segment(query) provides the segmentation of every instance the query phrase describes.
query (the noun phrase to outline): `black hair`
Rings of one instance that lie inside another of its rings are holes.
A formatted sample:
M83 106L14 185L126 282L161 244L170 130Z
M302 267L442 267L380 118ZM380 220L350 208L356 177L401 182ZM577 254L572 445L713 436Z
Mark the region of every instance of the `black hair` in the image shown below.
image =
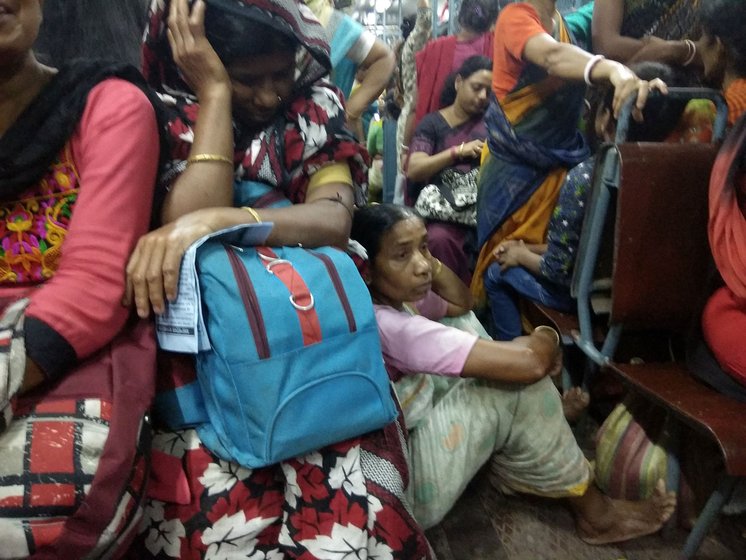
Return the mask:
M402 21L400 27L402 38L402 40L406 40L414 28L416 21L416 14L412 14L402 18Z
M373 262L381 250L381 241L384 235L400 222L413 217L419 217L412 208L389 203L366 206L358 209L354 215L350 237L362 245L365 249L368 255L369 262Z
M222 61L226 66L236 61L254 56L268 55L280 52L295 52L299 46L298 40L289 33L284 32L264 23L260 23L251 19L230 14L223 10L212 8L208 3L205 14L205 33L208 40Z
M386 93L384 97L384 107L380 112L384 115L394 120L398 119L401 112L401 108L398 103L396 97L396 93L394 88L389 88Z
M688 101L687 99L675 99L654 92L650 94L643 110L643 121L639 122L630 118L626 141L631 142L647 141L652 142L661 142L677 127ZM645 61L630 65L630 69L640 78L644 80L661 79L670 87L684 87L692 85L687 75L665 64L651 61ZM608 87L592 102L590 114L594 118L599 107L612 111L614 92L613 88Z
M676 99L660 94L654 94L649 97L643 110L643 121L639 122L633 119L630 122L627 137L627 142L642 141L656 142L663 141L677 126L688 103L688 99ZM689 86L688 78L682 73L665 64L648 61L633 64L629 67L640 78L644 80L661 79L670 87Z
M484 33L490 28L497 18L498 10L498 6L496 0L463 0L461 4L458 16L458 22L462 28L479 33Z
M699 4L698 16L702 30L712 38L716 37L720 39L727 52L727 63L738 76L746 76L746 0L702 0Z
M492 71L492 62L489 58L480 55L476 55L466 59L458 70L452 73L446 78L440 97L440 107L442 108L454 104L456 96L455 82L458 75L463 79L467 79L477 72L484 70Z
M94 59L103 57L114 62L125 62L140 68L141 41L147 19L148 0L46 0L43 5L43 20L34 49L39 60L54 67L59 67L73 59L80 58Z

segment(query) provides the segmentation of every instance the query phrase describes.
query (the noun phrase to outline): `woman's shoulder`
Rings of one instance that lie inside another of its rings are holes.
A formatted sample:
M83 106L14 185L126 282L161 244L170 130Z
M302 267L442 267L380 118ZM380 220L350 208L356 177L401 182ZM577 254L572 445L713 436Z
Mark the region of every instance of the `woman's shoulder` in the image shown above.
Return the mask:
M517 21L523 20L526 18L537 19L539 18L537 10L531 4L524 2L516 2L507 5L501 10L496 23L497 26L501 26L510 25Z
M447 122L439 110L438 111L434 111L425 115L417 126L417 133L429 131L436 132L445 128L449 128Z
M87 99L86 105L81 122L86 123L92 119L97 120L103 119L112 124L119 118L124 119L134 116L155 118L155 110L150 100L140 88L127 80L112 77L103 80L91 89Z
M148 98L141 88L129 81L121 78L111 77L103 80L93 87L88 97L88 103L95 102L105 102L114 103L124 109L133 104L138 107L148 107L152 110L152 105Z

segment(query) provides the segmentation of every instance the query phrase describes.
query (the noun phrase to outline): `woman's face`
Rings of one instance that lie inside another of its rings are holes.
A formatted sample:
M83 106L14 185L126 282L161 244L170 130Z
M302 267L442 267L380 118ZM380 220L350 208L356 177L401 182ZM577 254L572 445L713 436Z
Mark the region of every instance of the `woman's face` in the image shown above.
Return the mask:
M269 124L274 118L282 105L292 93L295 79L295 53L291 51L280 51L270 54L257 56L234 62L226 67L232 83L233 105L234 116L241 122L250 126L263 126Z
M474 116L483 114L487 109L492 78L490 70L480 70L465 78L457 76L455 85L456 89L456 101L467 114Z
M0 65L13 62L30 51L37 37L42 19L42 0L0 0Z
M422 220L417 217L410 217L400 221L383 235L379 252L370 265L368 283L375 301L399 308L403 302L417 301L426 295L432 284L431 257L428 247L427 231Z

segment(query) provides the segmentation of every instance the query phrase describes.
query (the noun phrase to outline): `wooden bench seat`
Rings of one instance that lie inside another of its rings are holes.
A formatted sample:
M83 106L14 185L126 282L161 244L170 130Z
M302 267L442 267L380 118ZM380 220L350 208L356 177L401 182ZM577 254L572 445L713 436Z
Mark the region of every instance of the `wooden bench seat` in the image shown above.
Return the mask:
M746 475L746 404L724 396L705 385L690 375L685 366L678 362L649 364L610 364L606 367L618 375L630 388L673 413L686 424L698 432L716 442L723 455L726 472L731 476L741 477Z

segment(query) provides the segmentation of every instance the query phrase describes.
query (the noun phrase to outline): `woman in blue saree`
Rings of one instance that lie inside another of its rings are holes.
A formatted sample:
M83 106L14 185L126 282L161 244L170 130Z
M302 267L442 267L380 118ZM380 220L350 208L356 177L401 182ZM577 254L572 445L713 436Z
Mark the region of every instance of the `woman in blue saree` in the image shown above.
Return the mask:
M472 290L478 301L484 302L483 277L490 265L496 265L494 251L503 240L520 239L529 244L543 243L551 213L568 170L588 157L589 152L578 129L586 85L609 84L615 88L613 107L616 116L624 101L635 92L638 96L635 113L637 118L651 88L665 90L665 84L661 80L643 81L623 65L598 55L594 56L577 47L561 15L556 11L555 0L530 0L509 5L501 11L495 30L495 46L492 87L494 96L486 115L489 150L484 159L479 181L477 220L477 233L480 252L472 283Z

